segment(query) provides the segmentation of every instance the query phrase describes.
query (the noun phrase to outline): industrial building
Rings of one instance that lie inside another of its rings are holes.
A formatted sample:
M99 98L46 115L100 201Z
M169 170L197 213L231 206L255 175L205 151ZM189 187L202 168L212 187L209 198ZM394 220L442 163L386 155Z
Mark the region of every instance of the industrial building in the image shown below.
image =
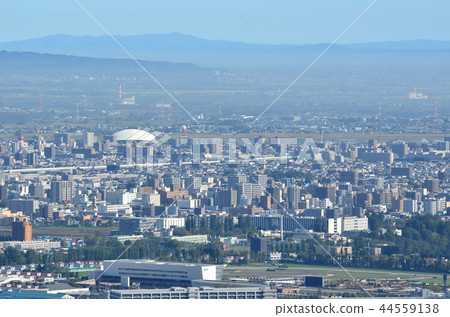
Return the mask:
M118 282L125 278L129 278L130 283L138 282L143 286L150 286L154 287L161 286L191 286L193 280L221 281L225 265L221 265L190 263L157 262L152 260L120 260L116 261L108 260L104 262L104 270L101 279L107 281L113 281ZM97 271L91 274L90 278L96 278L103 272Z
M276 299L276 290L266 286L262 286L260 287L239 287L231 288L191 287L185 288L177 287L173 287L169 289L152 289L130 290L114 290L110 292L110 298L115 299Z
M54 241L38 240L35 240L31 241L10 241L0 242L0 250L5 249L9 247L13 247L19 250L19 251L34 250L43 250L56 249L61 248L61 241Z

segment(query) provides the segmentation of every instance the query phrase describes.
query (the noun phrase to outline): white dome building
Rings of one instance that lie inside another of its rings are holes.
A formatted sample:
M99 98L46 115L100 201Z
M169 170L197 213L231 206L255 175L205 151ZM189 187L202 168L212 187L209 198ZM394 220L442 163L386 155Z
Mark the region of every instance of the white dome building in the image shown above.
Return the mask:
M114 134L118 142L134 141L151 142L155 141L155 136L148 132L143 130L135 129L125 129Z

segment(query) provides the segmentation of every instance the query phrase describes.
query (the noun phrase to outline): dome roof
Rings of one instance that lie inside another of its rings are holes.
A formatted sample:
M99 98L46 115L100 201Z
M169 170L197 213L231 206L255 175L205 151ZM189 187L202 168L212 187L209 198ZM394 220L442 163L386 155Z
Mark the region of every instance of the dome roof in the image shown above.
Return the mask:
M117 141L137 141L152 142L155 140L155 136L148 132L143 130L135 129L128 129L117 132L113 135L117 137Z

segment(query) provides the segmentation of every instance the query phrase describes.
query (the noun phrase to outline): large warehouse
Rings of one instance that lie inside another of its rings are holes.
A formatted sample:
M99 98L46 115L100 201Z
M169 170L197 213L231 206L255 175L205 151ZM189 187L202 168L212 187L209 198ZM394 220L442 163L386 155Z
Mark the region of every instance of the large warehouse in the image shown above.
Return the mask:
M225 265L220 265L189 263L158 262L151 260L121 260L115 261L109 260L104 262L104 272L100 279L119 282L123 278L129 278L130 283L137 282L144 286L150 286L154 287L165 286L191 286L193 280L219 281L222 279L222 275Z
M183 288L177 287L173 287L169 289L156 289L148 290L150 289L130 290L113 290L110 294L110 298L115 299L276 299L276 290L272 289L268 286L260 286L258 287L215 288L205 287L198 288L194 287Z

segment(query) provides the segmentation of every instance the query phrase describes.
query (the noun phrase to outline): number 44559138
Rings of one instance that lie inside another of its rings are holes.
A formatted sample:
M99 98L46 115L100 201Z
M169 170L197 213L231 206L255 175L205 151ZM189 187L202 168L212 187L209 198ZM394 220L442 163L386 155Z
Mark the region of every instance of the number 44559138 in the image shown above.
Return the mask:
M420 303L418 304L383 304L379 307L379 311L383 313L400 314L410 313L414 314L415 313L422 314L435 313L439 313L439 304L424 304Z

